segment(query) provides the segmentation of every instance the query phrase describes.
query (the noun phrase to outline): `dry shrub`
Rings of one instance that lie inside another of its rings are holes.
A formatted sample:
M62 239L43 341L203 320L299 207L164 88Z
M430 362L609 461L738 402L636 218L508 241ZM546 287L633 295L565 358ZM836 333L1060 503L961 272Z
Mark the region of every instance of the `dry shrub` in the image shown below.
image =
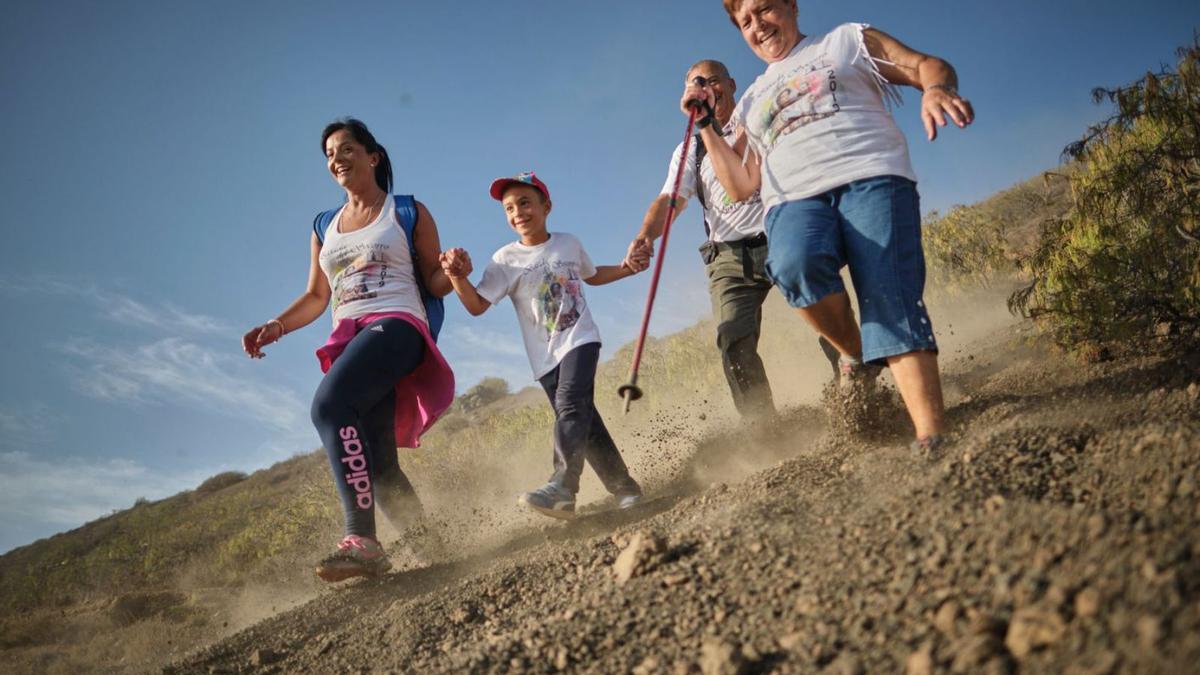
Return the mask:
M1068 147L1065 153L1080 164L1069 178L1075 203L1066 217L1047 221L1036 250L1020 262L1033 281L1009 300L1011 308L1037 320L1061 346L1073 351L1092 351L1099 345L1119 344L1146 350L1166 338L1194 341L1200 335L1200 45L1181 50L1177 70L1147 75L1128 87L1093 92L1097 102L1110 101L1118 109L1110 118L1090 129L1084 139Z
M217 474L205 480L197 487L195 491L197 495L205 495L214 493L243 481L248 477L244 472L230 471Z

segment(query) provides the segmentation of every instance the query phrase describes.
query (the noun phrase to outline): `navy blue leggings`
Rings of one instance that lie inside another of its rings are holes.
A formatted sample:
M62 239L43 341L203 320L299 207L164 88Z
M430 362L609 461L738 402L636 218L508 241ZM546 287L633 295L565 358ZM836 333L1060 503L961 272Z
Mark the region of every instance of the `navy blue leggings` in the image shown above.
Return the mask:
M341 497L347 534L376 537L374 510L376 499L388 519L399 529L404 521L419 516L420 506L411 484L399 467L394 430L395 385L400 379L414 371L424 359L425 340L416 328L403 319L387 318L369 324L354 337L328 371L318 387L312 403L311 417L328 455L335 483Z

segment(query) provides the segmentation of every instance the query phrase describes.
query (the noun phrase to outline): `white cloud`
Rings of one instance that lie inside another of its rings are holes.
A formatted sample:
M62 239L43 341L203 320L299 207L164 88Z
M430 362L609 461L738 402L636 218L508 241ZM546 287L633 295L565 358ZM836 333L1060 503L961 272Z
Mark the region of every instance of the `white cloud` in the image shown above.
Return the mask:
M519 361L511 360L506 362L502 361L466 358L448 359L455 373L456 388L460 394L473 386L486 377L500 377L508 382L512 390L516 391L533 383L532 373L526 360L523 356Z
M455 325L447 328L440 341L441 348L455 374L456 388L460 393L473 386L485 377L499 377L505 379L515 390L528 385L531 379L531 372L528 367L528 359L518 329L514 327L512 332L500 332L472 326Z
M85 300L104 318L128 326L153 328L172 334L220 333L230 331L228 324L216 318L183 310L170 303L149 304L126 295L102 289L89 282L70 282L57 279L36 279L18 282L11 279L0 279L0 292L27 297L31 295L46 295Z
M454 345L454 349L469 349L477 354L481 352L506 357L518 356L522 357L526 356L520 336L516 329L511 333L500 333L495 331L468 326L456 325L447 329L445 344Z
M137 498L159 499L196 486L212 473L208 470L173 473L152 470L138 463L126 460L71 457L48 459L33 456L25 452L0 452L0 511L6 517L42 525L48 533L77 526L118 509L131 507Z
M214 467L176 471L155 469L130 460L72 456L47 458L23 452L0 452L0 510L7 522L19 524L0 533L0 553L52 534L72 529L121 509L128 509L140 498L158 500L196 487L206 479L221 472L230 470L251 471L289 456L270 450L257 459L265 460L254 466L234 466L226 464Z
M193 404L219 413L263 423L280 430L300 428L306 424L300 413L308 408L292 390L262 383L238 373L245 366L231 357L179 338L169 338L130 349L106 346L87 340L74 340L62 346L60 351L81 361L74 374L75 387L81 393L100 400L133 402L143 404L156 403Z

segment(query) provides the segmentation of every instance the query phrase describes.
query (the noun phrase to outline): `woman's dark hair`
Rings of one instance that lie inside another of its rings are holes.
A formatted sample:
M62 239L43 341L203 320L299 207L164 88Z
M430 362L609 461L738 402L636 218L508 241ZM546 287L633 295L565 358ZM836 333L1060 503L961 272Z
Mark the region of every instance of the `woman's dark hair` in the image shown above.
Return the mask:
M355 141L363 145L368 153L379 153L380 161L375 167L375 176L376 182L381 189L390 194L393 187L393 177L392 166L387 152L383 146L379 144L363 122L357 119L347 117L335 121L327 125L322 133L321 142L322 154L326 151L326 143L329 137L335 133L344 130L348 131Z

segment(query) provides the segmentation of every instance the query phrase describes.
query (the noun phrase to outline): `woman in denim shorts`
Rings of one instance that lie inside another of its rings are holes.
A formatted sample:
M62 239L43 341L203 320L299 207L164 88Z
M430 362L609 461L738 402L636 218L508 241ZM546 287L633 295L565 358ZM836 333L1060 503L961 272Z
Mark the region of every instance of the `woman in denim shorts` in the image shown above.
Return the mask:
M958 95L956 71L945 61L910 49L891 36L863 24L843 24L824 34L805 35L798 29L796 0L724 0L725 9L754 53L768 65L764 73L745 91L733 115L739 137L732 147L706 141L717 176L732 199L742 199L761 188L769 248L766 272L794 308L841 352L841 385L847 389L870 387L885 364L891 370L915 428L917 448L932 455L940 444L944 425L936 339L923 300L925 272L916 181L905 140L889 111L899 98L894 86L907 84L923 91L921 114L930 141L948 120L963 128L974 119L970 103ZM839 272L848 265L861 313L861 330L856 322ZM681 101L685 114L693 100L712 101L710 88L691 86Z

